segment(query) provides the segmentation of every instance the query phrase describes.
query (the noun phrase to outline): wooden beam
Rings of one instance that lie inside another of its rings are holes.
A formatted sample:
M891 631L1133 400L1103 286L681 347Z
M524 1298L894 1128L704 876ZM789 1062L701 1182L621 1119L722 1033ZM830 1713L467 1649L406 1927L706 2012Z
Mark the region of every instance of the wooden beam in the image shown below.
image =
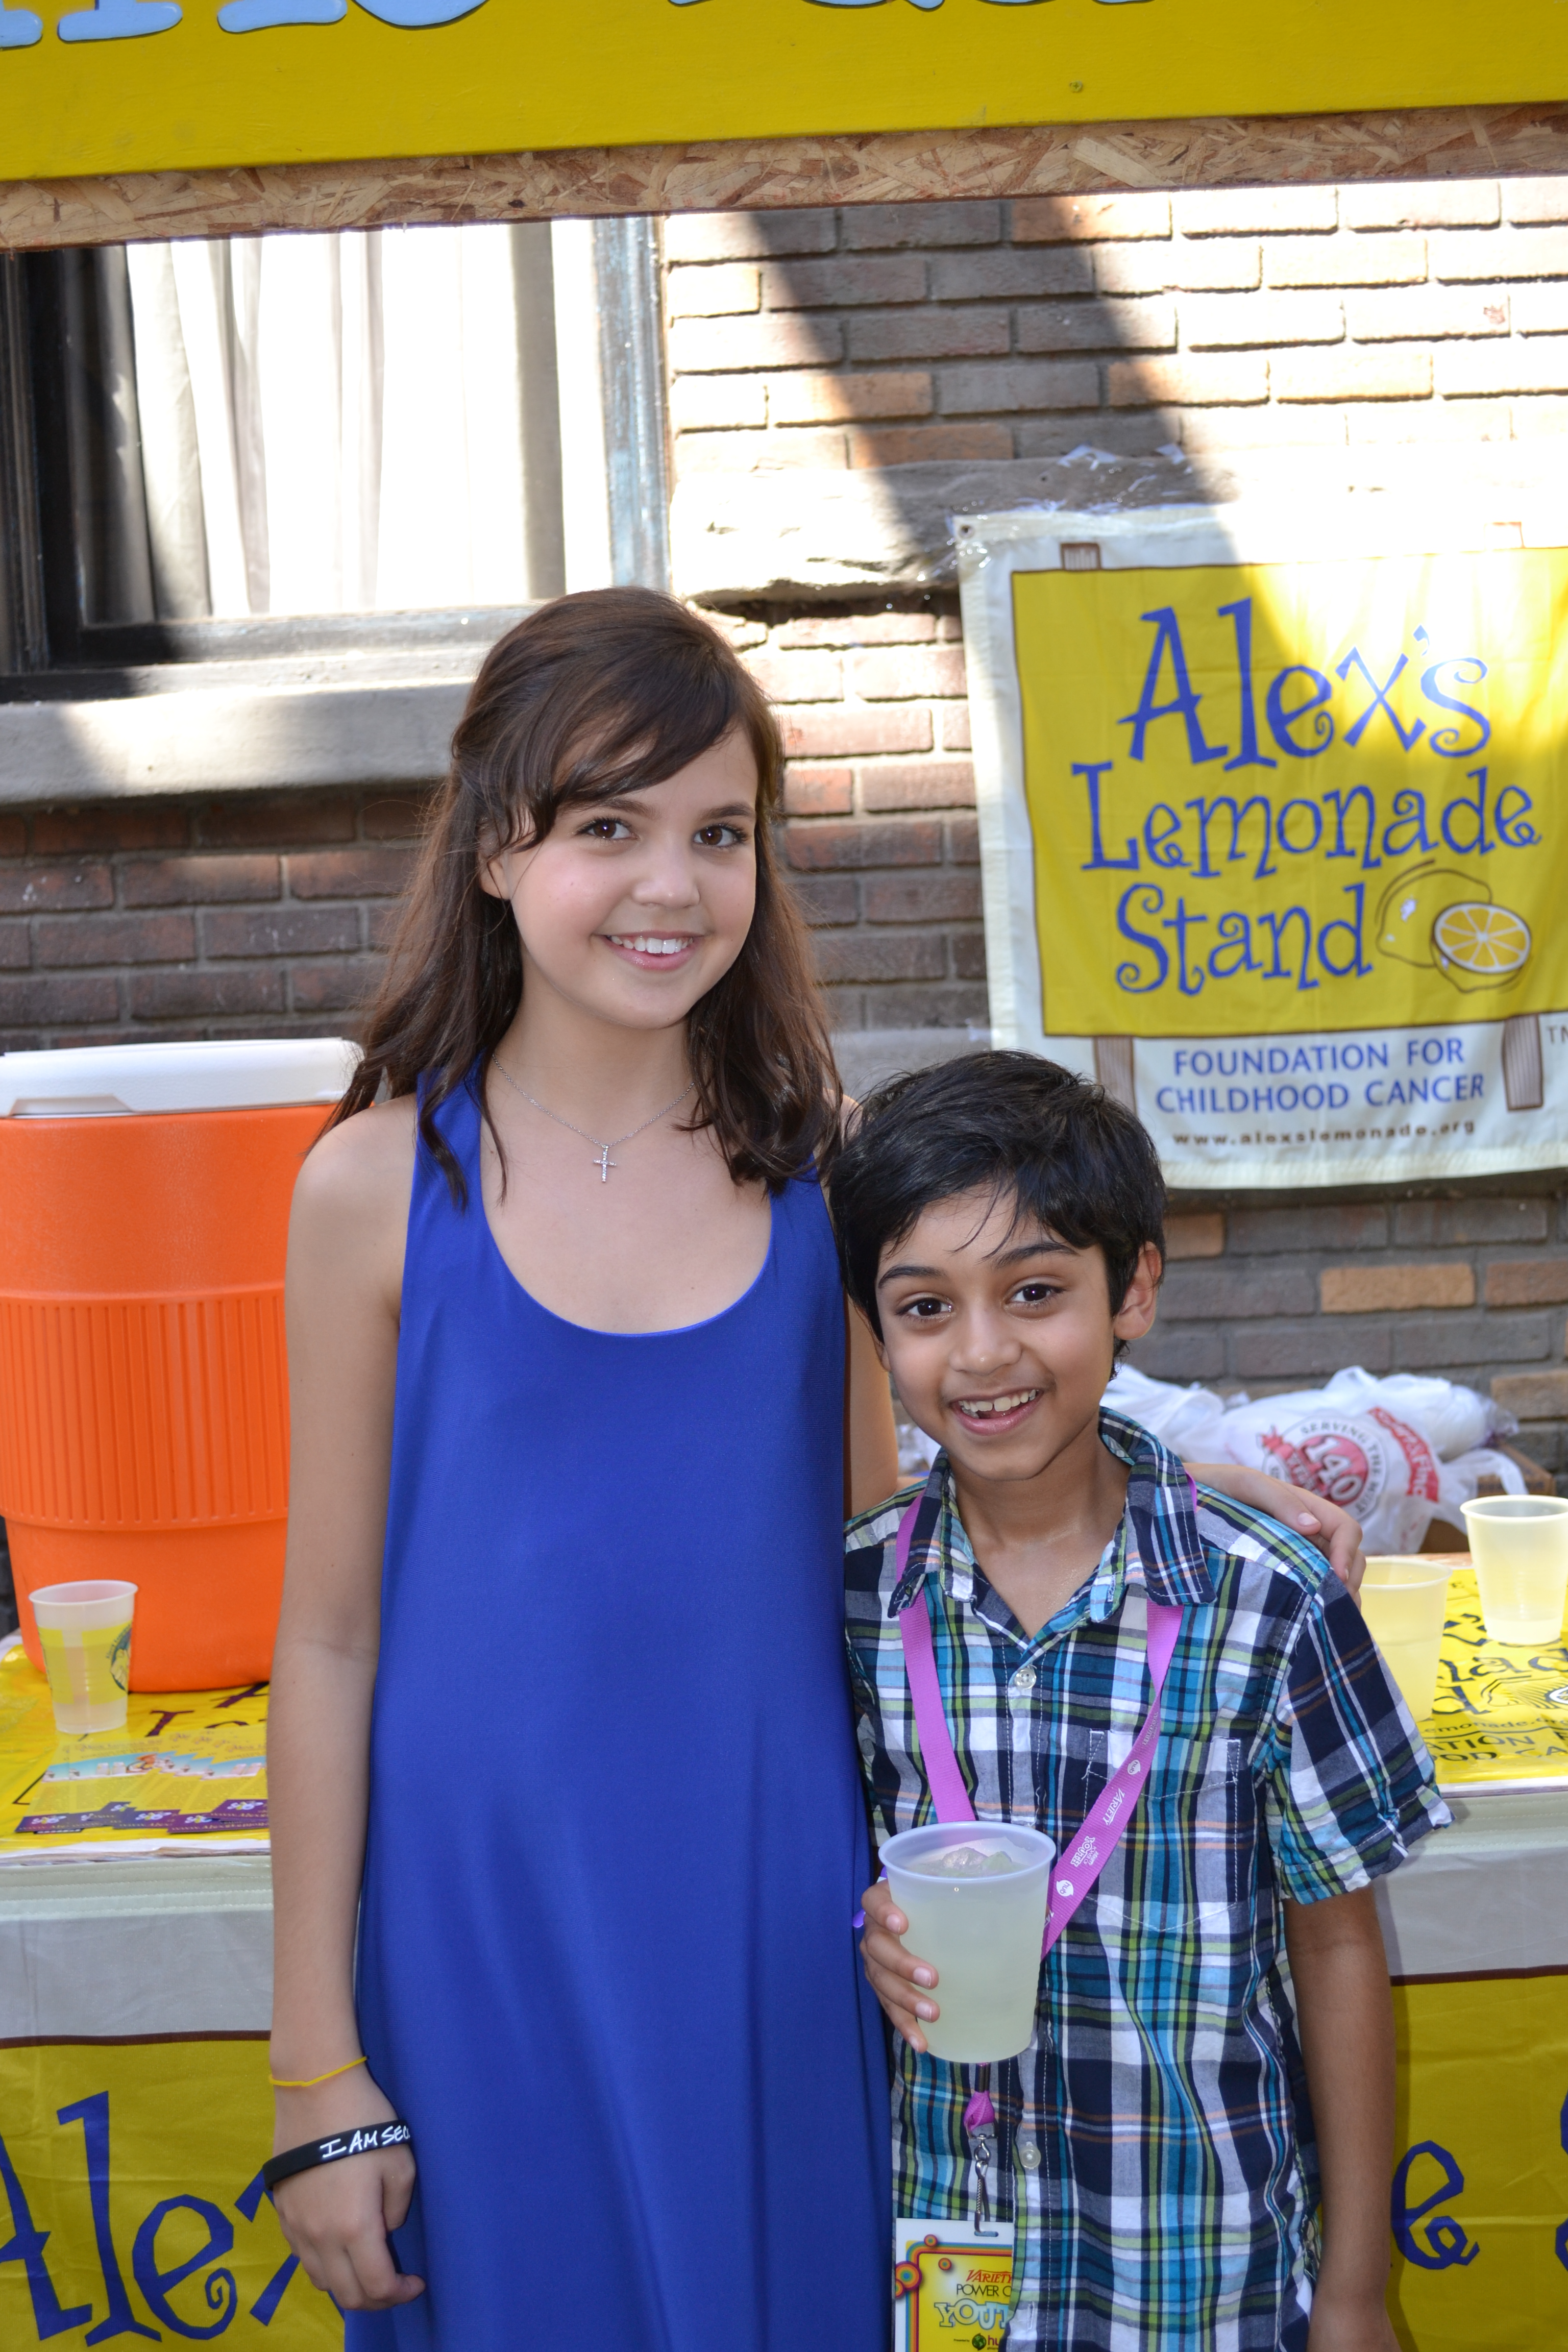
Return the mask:
M1095 193L1117 190L1549 174L1568 172L1568 105L1547 104L1349 115L1206 119L874 134L262 167L0 184L0 250L152 239L448 223Z

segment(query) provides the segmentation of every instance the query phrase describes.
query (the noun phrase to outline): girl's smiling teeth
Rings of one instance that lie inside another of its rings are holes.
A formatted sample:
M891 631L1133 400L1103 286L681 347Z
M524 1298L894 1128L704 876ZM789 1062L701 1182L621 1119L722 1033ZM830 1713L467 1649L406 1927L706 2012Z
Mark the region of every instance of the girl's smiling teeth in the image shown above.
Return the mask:
M673 956L683 952L697 944L693 935L637 934L626 935L607 934L608 941L616 947L637 953L658 956Z

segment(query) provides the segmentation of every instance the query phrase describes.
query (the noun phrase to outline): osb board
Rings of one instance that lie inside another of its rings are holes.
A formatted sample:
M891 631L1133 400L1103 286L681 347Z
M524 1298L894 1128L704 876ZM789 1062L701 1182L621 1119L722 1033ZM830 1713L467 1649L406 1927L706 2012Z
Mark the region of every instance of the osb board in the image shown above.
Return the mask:
M1568 170L1568 105L1542 104L1366 114L1073 124L606 148L0 183L0 250L285 230L347 230L386 226L1058 194L1068 196L1117 191L1409 179L1547 175Z

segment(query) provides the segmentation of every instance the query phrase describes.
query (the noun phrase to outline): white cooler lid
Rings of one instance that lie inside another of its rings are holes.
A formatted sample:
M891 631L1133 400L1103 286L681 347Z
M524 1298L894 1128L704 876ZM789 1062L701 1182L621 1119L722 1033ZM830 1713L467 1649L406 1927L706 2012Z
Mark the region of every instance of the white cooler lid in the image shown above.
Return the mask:
M360 1055L360 1048L345 1039L299 1039L137 1044L0 1054L0 1117L78 1117L175 1112L334 1102L342 1095Z

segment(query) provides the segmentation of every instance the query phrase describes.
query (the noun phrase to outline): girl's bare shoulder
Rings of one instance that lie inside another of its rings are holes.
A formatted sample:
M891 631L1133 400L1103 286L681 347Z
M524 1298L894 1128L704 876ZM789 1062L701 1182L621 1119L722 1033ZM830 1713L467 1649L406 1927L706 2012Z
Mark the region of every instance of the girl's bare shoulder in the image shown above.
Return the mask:
M296 1237L347 1240L361 1246L393 1234L401 1237L406 1220L415 1160L416 1106L411 1095L362 1110L324 1133L304 1159L295 1187L293 1222Z

